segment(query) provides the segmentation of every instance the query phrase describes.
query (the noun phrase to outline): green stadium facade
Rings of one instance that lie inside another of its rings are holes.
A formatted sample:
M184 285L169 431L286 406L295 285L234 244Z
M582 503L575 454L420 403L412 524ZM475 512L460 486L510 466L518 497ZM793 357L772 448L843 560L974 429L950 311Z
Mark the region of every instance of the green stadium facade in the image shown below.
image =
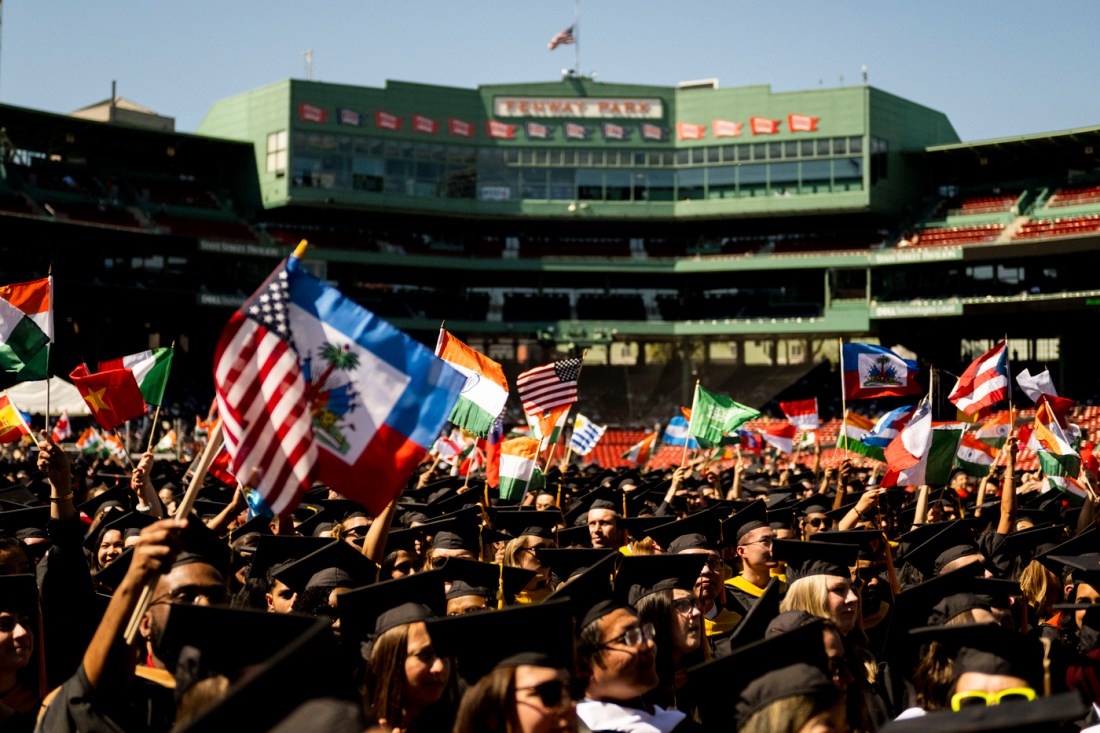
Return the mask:
M756 405L809 388L814 368L835 363L839 340L867 340L905 347L929 363L958 373L973 356L1008 334L1016 364L1051 369L1066 395L1100 394L1087 343L1100 295L1093 278L1100 252L1100 128L961 143L945 114L868 86L777 93L765 86L724 89L710 83L672 89L567 78L559 82L452 88L390 81L381 89L287 80L217 102L194 135L133 128L0 105L5 167L0 190L4 282L40 276L52 261L58 284L58 371L79 359L107 358L176 339L182 343L181 391L210 394L209 359L223 320L301 238L310 241L307 265L360 302L429 344L440 324L505 364L510 376L559 354L587 350L585 380L604 420L636 425L666 418L698 379Z

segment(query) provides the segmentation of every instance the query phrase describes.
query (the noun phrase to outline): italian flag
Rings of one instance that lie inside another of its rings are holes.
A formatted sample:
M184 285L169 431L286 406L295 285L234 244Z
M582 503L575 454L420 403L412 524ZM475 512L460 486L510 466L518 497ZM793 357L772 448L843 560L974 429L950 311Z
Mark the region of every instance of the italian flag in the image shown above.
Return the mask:
M658 435L656 432L647 436L624 452L621 456L621 458L632 462L636 465L644 465L648 460Z
M1068 500L1076 506L1080 506L1089 495L1084 485L1080 483L1077 479L1066 476L1047 476L1046 481L1049 488L1057 490L1065 494Z
M975 434L966 433L962 437L957 453L956 463L970 476L983 477L988 475L990 468L994 463L999 451L997 447L983 441Z
M503 411L509 392L508 385L501 365L467 346L441 327L439 334L435 354L466 376L466 383L456 404L449 417L450 422L481 438L487 437L494 420Z
M844 418L843 429L837 440L837 449L846 450L880 461L885 461L883 449L879 447L867 445L861 441L869 434L875 425L874 421L858 413L847 411Z
M7 394L0 394L0 443L10 443L18 441L22 436L30 434L30 430L18 408L11 402Z
M52 277L29 282L0 286L0 373L6 374L9 382L41 380L48 378L48 346L53 340L53 319L51 303L52 291Z
M160 405L172 362L173 349L159 348L100 363L98 372L89 372L86 365L80 364L70 375L73 383L78 389L99 424L106 430L113 430L125 421L146 414L146 404Z
M521 498L531 482L536 466L539 449L538 439L521 437L506 441L501 444L499 478L499 490L500 498L506 500Z

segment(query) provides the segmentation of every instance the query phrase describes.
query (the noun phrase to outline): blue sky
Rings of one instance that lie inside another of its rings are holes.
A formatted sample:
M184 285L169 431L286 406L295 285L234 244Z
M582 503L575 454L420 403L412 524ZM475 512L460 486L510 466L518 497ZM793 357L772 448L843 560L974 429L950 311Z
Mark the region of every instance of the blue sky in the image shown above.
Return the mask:
M147 0L4 0L0 50L0 102L61 113L107 98L114 78L120 94L177 120L178 130L193 132L214 101L286 78L305 78L304 50L313 49L316 80L379 87L388 79L473 88L479 84L554 80L573 63L573 48L545 49L550 37L573 22L574 4L571 0L426 0L398 2L371 0L250 0L170 2ZM1089 0L1038 5L1032 2L972 0L907 2L859 0L755 2L704 0L582 0L582 69L605 81L674 85L679 81L717 77L723 87L769 83L776 92L859 84L861 65L866 64L871 85L945 112L964 141L1100 125L1100 66L1092 51L1100 21L1100 3Z

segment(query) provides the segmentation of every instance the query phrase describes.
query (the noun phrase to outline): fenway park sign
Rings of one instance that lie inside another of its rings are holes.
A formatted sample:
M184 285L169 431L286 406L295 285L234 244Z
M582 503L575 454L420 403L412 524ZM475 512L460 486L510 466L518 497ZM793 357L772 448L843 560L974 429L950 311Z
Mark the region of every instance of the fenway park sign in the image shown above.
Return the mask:
M630 98L499 97L494 97L494 112L496 117L549 117L635 119L659 119L663 117L663 105L661 99Z

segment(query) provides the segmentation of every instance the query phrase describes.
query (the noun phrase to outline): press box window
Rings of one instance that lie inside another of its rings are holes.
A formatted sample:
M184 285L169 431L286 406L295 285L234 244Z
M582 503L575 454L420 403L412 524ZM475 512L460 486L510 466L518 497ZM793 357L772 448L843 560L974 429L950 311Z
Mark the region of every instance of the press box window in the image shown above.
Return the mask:
M267 139L266 162L266 171L278 177L285 176L287 167L287 155L288 141L287 130L268 134Z

